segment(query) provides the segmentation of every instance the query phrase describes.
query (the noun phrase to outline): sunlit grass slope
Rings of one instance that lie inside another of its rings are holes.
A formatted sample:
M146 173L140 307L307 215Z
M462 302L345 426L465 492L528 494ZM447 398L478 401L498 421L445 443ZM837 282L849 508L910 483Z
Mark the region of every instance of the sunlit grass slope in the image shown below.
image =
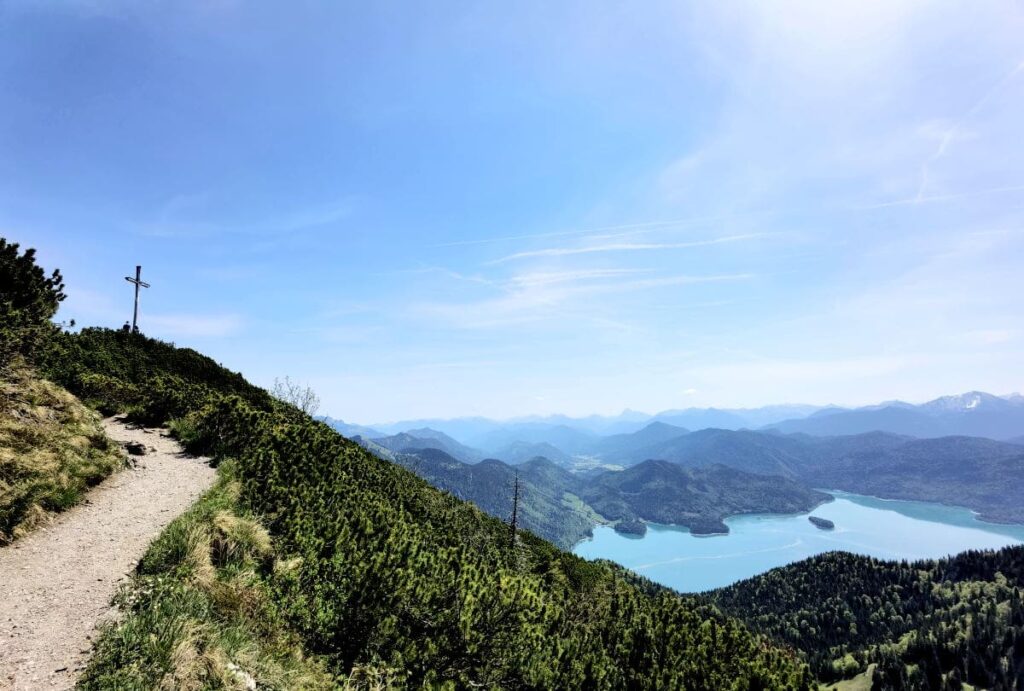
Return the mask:
M103 433L99 415L61 387L41 378L28 366L17 360L0 369L0 544L10 541L44 522L51 513L64 510L78 502L89 487L97 483L123 465L123 456Z

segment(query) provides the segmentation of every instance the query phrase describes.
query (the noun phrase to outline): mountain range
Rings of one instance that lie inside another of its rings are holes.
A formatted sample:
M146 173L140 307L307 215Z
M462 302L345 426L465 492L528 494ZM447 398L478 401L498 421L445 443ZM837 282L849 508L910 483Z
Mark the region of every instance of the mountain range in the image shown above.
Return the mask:
M648 459L659 459L690 468L721 464L750 473L779 476L800 481L808 486L842 490L885 498L929 501L969 507L988 520L1024 523L1024 449L1019 445L982 438L958 436L921 439L881 432L831 437L817 437L801 434L786 435L768 432L707 429L680 436L661 443L637 449L615 460L626 466Z
M1024 433L1024 399L1018 396L1000 397L980 392L970 392L956 396L946 396L917 406L897 401L853 410L839 409L822 410L807 417L773 423L770 427L781 432L790 433L798 432L816 435L847 435L875 431L883 431L924 438L956 435L983 437L1001 440L1017 437Z
M367 426L357 425L329 418L320 418L345 435L378 438L418 429L436 430L490 456L502 457L499 451L519 442L547 443L570 455L594 453L594 444L604 437L634 433L656 421L691 430L711 428L732 430L758 429L823 436L847 435L878 431L923 438L956 435L986 437L999 440L1024 437L1024 395L999 396L976 391L957 395L945 396L921 404L893 401L853 408L835 406L777 405L746 409L692 408L663 411L654 415L628 410L616 416L593 416L578 418L563 416L530 417L499 421L480 417L448 419L415 420Z
M375 444L394 452L412 452L424 449L435 449L443 451L455 458L468 463L475 463L482 460L487 456L483 452L463 444L442 432L428 428L419 428L389 436L377 437L372 440Z
M507 454L500 460L512 465L530 461L533 452L565 470L592 477L607 468L629 469L648 461L662 461L693 470L718 465L760 476L775 476L813 487L835 489L893 499L931 501L971 508L990 521L1024 522L1024 448L1019 444L977 437L955 436L922 439L883 431L823 437L806 434L787 434L776 431L705 429L694 432L655 421L637 432L589 438L584 446L586 466L579 459L545 442L522 442L506 447ZM367 448L394 460L394 453L414 454L426 449L441 450L460 463L478 463L483 453L435 431L416 430L423 438L407 432L373 440L355 438ZM601 515L624 517L606 510Z
M414 469L430 482L497 515L510 511L508 485L518 471L527 488L524 521L530 529L563 545L572 544L599 522L612 522L622 531L643 532L643 521L685 524L698 533L723 530L722 517L747 511L792 511L812 504L810 488L829 488L893 499L929 501L968 507L987 520L1024 523L1024 398L971 392L915 405L896 400L856 409L781 406L755 411L696 410L670 411L643 419L643 415L629 410L617 419L592 417L574 421L563 417L496 423L478 418L468 421L477 431L473 440L459 440L441 429L418 425L386 436L381 430L328 421L376 454ZM732 424L795 412L808 413L799 418L777 420L757 430L700 426L717 419ZM598 430L620 430L601 435Z

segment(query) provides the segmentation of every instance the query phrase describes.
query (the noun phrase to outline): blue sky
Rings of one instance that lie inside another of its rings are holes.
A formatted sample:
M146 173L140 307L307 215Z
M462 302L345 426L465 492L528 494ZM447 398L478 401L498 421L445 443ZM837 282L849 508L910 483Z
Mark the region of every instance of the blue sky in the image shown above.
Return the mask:
M894 398L917 400L973 389L1004 393L1024 388L1024 42L1024 6L1014 2L514 2L510 3L32 2L0 2L0 234L38 249L41 262L64 270L70 290L60 318L117 327L131 314L131 290L122 278L139 262L153 287L143 295L143 331L201 350L264 385L285 374L314 386L330 415L358 422L465 415L582 414L712 405L737 407L784 402L859 404Z

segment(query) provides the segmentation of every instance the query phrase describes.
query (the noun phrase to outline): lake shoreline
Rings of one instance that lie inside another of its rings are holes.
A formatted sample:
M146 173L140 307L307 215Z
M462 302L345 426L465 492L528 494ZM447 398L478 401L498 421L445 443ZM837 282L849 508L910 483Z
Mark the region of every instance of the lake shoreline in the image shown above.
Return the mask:
M982 521L969 509L930 502L896 500L835 490L821 490L830 497L810 510L786 514L759 513L739 514L724 519L731 531L723 534L695 534L686 526L649 523L646 537L627 540L613 531L595 528L593 538L578 542L571 551L585 559L609 559L671 589L691 594L711 590L826 552L843 551L888 561L936 559L973 549L997 549L1014 544L1024 544L1024 525L1012 524L1008 526ZM834 530L823 530L806 519L812 514L834 523ZM694 539L707 537L725 538L720 540Z
M828 490L812 488L829 496L815 504L806 511L783 513L778 513L758 511L754 512L741 512L722 516L721 521L726 524L727 531L723 532L709 532L703 533L695 532L685 524L667 524L644 521L648 529L652 526L664 527L686 532L696 538L708 538L729 536L731 532L727 523L731 519L742 517L755 517L759 516L772 517L790 517L807 515L822 506L827 505L835 501L836 497ZM571 545L568 551L573 552L578 546L593 540L593 529L601 526L612 527L611 523L607 522L593 525L590 534ZM634 539L643 539L643 535L636 535Z
M860 497L866 497L884 502L914 503L925 505L939 505L953 509L961 509L971 513L978 522L999 526L1024 527L1024 522L998 520L987 516L983 513L968 506L942 501L934 501L921 499L881 497L874 495L868 495L835 489L812 488L818 491L827 493Z

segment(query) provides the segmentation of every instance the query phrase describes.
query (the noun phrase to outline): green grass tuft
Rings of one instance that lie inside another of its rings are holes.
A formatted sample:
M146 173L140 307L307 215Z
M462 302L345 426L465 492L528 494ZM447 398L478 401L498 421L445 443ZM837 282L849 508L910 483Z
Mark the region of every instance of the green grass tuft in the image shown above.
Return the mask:
M125 457L105 435L98 415L65 390L39 377L27 365L15 363L0 369L0 545L9 542L45 521L51 513L66 510L80 501L85 491L125 465Z
M171 523L149 548L132 581L121 590L115 601L126 614L120 622L106 626L96 644L92 658L78 686L83 689L172 689L245 688L250 680L260 689L332 689L338 686L319 660L305 656L300 641L288 631L271 598L267 580L275 573L272 542L263 526L239 506L233 464L222 464L218 483L186 513Z

